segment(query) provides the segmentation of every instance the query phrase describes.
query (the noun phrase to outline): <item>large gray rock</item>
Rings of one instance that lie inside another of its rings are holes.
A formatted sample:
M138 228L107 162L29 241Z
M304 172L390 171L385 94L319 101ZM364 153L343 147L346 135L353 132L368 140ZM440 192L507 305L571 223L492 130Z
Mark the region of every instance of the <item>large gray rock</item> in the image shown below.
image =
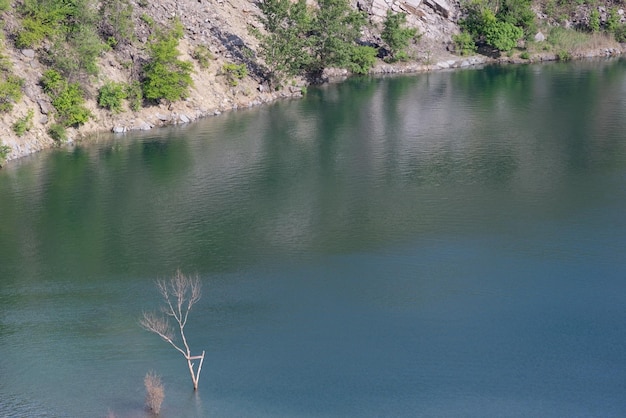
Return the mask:
M537 42L541 42L545 41L545 35L540 31L534 36L534 40Z
M450 17L451 8L449 4L444 0L424 0L424 3L440 14L446 18Z

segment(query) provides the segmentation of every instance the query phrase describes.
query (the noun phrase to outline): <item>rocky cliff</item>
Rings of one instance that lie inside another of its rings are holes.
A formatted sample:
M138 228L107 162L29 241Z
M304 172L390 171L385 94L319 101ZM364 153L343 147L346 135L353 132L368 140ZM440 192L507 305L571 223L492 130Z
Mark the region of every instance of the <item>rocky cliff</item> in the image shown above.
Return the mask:
M259 45L257 39L251 35L251 28L263 29L259 22L260 9L255 0L160 0L148 3L144 0L130 0L136 42L105 53L98 60L99 72L86 83L87 106L95 117L80 127L69 129L70 143L96 133L112 131L122 133L132 130L145 130L169 124L187 123L198 118L215 115L228 110L254 106L280 98L301 95L302 79L279 91L271 91L264 82L257 53ZM146 22L151 21L165 25L176 17L183 25L184 35L179 45L182 59L193 63L193 87L185 100L168 104L147 106L137 111L126 109L117 115L96 105L97 89L107 81L129 82L145 61L146 53L144 48L150 37L150 27ZM363 41L381 45L381 27L388 10L407 13L407 24L417 28L422 37L412 46L410 62L392 65L379 61L372 72L422 71L455 66L465 66L486 62L489 58L482 56L463 58L452 55L449 51L453 34L459 33L458 22L461 12L461 3L456 0L359 0L352 6L366 12L370 22L363 34ZM43 58L47 47L45 43L38 49L15 49L13 41L21 26L15 14L17 3L0 14L4 24L5 39L1 43L0 52L9 60L13 72L24 79L23 96L10 113L0 113L1 142L11 148L6 159L13 159L56 145L47 132L50 122L53 117L50 99L43 91L39 83L45 67ZM234 86L223 74L223 65L230 62L247 64L248 75ZM33 111L32 128L19 137L12 128L16 120L25 117L29 111ZM202 67L192 57L194 48L201 44L211 52L208 66Z

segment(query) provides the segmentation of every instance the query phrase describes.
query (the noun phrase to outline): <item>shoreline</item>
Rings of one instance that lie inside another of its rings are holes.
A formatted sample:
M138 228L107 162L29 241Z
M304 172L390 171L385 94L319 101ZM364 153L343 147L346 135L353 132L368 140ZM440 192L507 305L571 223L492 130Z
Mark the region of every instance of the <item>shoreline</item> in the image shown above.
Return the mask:
M92 139L104 134L115 134L122 135L136 131L147 131L163 127L188 124L219 115L225 112L271 104L279 100L304 97L302 91L308 84L288 87L278 92L264 92L261 85L258 86L257 94L253 96L246 94L245 98L237 100L236 93L232 100L223 99L219 106L211 109L195 107L192 98L173 103L168 106L160 105L146 107L137 112L128 111L115 115L107 115L103 109L91 109L100 117L79 128L73 128L69 141L63 144L47 141L39 141L39 136L35 136L32 141L16 146L6 160L4 165L47 149L89 143ZM477 55L465 57L453 56L431 64L412 62L390 64L381 63L373 67L367 75L374 76L401 74L410 75L438 71L477 68L481 68L488 65L507 64L517 65L559 61L557 53L537 53L526 59L515 57L504 57L494 58L482 55ZM622 56L626 51L626 44L618 48L602 48L588 51L574 55L569 61L573 61L596 58L613 58ZM325 78L332 83L343 82L352 75L347 70L337 69L327 69L324 73Z

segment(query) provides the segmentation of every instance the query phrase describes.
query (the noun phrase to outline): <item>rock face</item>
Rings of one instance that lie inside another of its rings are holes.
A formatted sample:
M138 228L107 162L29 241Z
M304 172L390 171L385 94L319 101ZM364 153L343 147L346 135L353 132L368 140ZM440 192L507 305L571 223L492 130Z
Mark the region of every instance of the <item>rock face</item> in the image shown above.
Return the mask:
M377 24L381 24L384 20L388 11L395 13L405 13L407 16L407 25L411 27L416 27L423 36L432 40L442 42L449 42L453 34L458 33L458 29L456 22L460 14L460 3L457 1L437 0L359 0L357 7L369 14L371 22Z

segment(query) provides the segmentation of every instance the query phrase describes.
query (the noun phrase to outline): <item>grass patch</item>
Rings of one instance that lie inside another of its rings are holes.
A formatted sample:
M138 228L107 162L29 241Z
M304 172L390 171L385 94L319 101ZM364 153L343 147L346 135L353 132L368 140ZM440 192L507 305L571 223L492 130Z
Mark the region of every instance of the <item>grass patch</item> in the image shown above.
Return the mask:
M565 56L574 57L580 56L589 51L619 47L612 34L604 32L597 32L593 33L578 31L561 27L552 27L554 28L541 30L544 33L548 33L546 42L527 42L527 49L531 55L535 53L550 52L557 54L560 58Z

